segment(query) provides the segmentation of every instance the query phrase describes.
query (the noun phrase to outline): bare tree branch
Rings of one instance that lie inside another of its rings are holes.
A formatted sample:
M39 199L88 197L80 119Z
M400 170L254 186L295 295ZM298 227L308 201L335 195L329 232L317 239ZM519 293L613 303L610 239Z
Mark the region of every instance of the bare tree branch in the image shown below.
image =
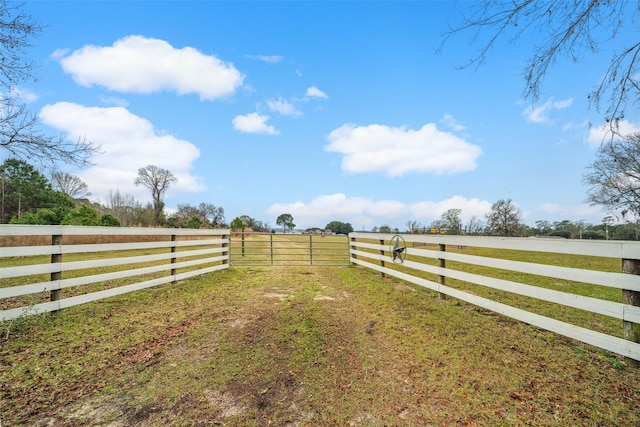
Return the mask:
M479 66L484 63L492 48L503 38L508 38L508 43L515 43L528 31L534 31L542 37L542 43L535 47L524 69L525 85L522 96L535 102L539 99L544 79L553 64L564 56L576 62L587 54L597 52L602 44L615 38L623 28L635 28L634 19L640 15L640 3L634 4L627 1L600 1L512 0L488 1L476 4L469 16L464 16L461 24L447 32L439 50L441 51L448 40L455 35L475 30L470 37L472 44L481 43L481 49L462 67ZM604 111L604 121L608 124L613 134L617 134L619 121L624 118L628 102L633 103L640 97L640 85L638 81L638 64L640 43L623 46L622 50L614 53L601 81L588 95L589 105L599 112ZM489 39L480 39L487 32Z
M65 172L55 171L52 173L51 182L52 186L55 190L63 192L73 199L86 198L92 194L88 191L88 185L77 176Z
M487 225L487 231L489 235L505 236L510 237L519 235L521 233L522 225L521 221L522 213L520 209L513 203L511 199L501 199L492 205L490 212L486 213Z
M640 132L628 136L620 141L608 141L601 145L597 153L595 161L587 169L582 181L590 187L587 200L591 205L600 205L612 212L618 212L624 217L628 218L630 213L636 218L640 219Z
M39 118L34 114L29 112L24 104L16 104L11 100L5 99L0 112L0 146L8 151L12 157L23 159L37 160L43 162L54 160L60 160L66 163L81 166L90 165L90 157L100 149L84 139L79 139L75 142L67 139L64 135L49 135L39 128Z
M41 162L61 161L79 166L84 166L90 163L90 157L100 149L84 139L69 141L64 135L52 136L47 134L41 129L38 116L27 109L26 105L18 100L14 93L19 84L36 80L33 74L34 63L25 55L32 38L42 31L42 27L21 10L21 6L12 4L4 0L0 0L0 148L6 149L11 156L26 160L37 160Z
M164 205L162 198L166 190L172 185L177 182L177 178L168 170L153 165L149 165L144 168L140 168L138 171L138 176L135 180L135 185L142 185L151 191L154 205L154 225L159 225L161 221L163 212Z
M32 80L32 76L33 62L26 59L26 48L31 47L31 38L35 36L42 31L42 26L32 20L31 16L26 14L20 9L21 5L10 4L8 1L0 1L0 84L7 89L11 89L21 83Z

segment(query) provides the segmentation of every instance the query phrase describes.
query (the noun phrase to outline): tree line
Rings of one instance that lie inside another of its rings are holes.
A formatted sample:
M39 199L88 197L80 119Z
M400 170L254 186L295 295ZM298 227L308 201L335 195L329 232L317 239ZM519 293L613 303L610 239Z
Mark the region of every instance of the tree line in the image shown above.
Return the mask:
M234 218L230 224L231 230L235 232L245 232L249 231L260 232L268 232L275 233L275 229L271 228L268 223L264 223L246 215ZM335 220L328 223L324 228L336 234L347 234L354 231L352 225L349 223ZM283 233L290 232L294 229L295 225L293 216L288 213L284 213L277 216L276 224L282 227Z
M461 216L462 209L449 209L442 214L440 218L424 225L414 219L406 222L404 231L397 228L392 228L388 225L374 226L370 231L384 233L438 234L457 235L479 235L509 237L529 237L533 236L565 238L569 239L624 240L640 240L640 223L628 221L621 223L616 223L616 218L611 215L605 216L600 224L591 224L583 220L574 221L568 220L556 221L536 220L533 227L522 222L522 211L515 205L511 199L501 199L493 204L489 212L482 219L474 216L464 223Z
M176 211L167 216L164 211L163 194L177 180L170 171L151 165L139 169L135 183L147 187L152 195L153 203L142 204L132 195L115 190L109 191L104 204L90 201L89 187L78 177L61 171L52 171L50 179L25 161L13 158L5 161L0 167L0 223L24 224L147 227L153 226L176 228L230 228L236 231L253 231L260 232L273 231L268 222L264 222L247 215L236 217L229 225L225 222L224 209L203 201L199 205L179 204ZM590 224L583 220L575 221L566 220L556 221L538 220L533 227L522 222L522 212L511 199L502 199L494 203L488 213L482 218L474 216L465 222L462 218L462 209L448 209L439 218L427 224L414 220L407 221L405 231L385 225L372 227L371 232L390 233L407 232L417 234L456 234L513 237L545 236L578 239L597 239L640 240L640 223L630 221L617 224L613 215L604 217L601 224ZM351 224L339 221L331 221L324 228L338 234L347 234L353 231ZM295 228L292 214L285 213L278 216L277 223L285 232Z
M104 203L92 202L88 198L91 194L86 184L78 177L61 171L53 171L49 179L32 165L20 159L13 158L5 160L0 167L0 223L56 225L115 226L138 226L142 227L159 226L175 228L226 228L224 209L209 203L203 202L196 206L188 204L179 204L175 212L166 217L162 198L166 190L177 180L170 171L151 165L139 169L135 184L144 186L151 191L153 203L142 204L132 195L124 193L117 189L109 192Z

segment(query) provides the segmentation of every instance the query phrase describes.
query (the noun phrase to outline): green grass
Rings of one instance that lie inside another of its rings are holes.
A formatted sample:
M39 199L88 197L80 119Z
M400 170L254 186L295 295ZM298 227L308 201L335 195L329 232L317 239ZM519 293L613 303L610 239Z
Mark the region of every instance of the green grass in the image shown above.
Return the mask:
M230 250L231 264L239 266L256 265L305 265L312 261L314 265L349 265L349 249L347 237L342 235L331 235L327 236L291 234L248 234L243 238L234 236L230 243Z
M170 259L161 260L74 270L62 272L65 279L109 273L147 267L164 265L168 268L162 271L137 275L119 279L96 282L84 285L64 288L61 292L64 298L90 293L167 276L170 274ZM170 248L151 248L145 249L110 251L91 253L66 254L62 257L64 262L123 258L168 253ZM45 291L40 293L10 298L0 299L0 309L6 310L18 307L26 307L36 304L50 301L50 291ZM25 266L50 263L51 256L33 256L24 257L0 258L0 267L19 266ZM37 274L4 279L0 284L1 288L38 283L47 283L50 279L50 274ZM204 249L207 247L188 246L177 248L176 257L178 262L182 262L219 255L220 254L179 257L181 252L191 250ZM220 264L220 261L196 266L177 268L178 274L199 268Z
M621 338L623 333L621 320L532 298L453 279L446 278L446 286L467 291L486 298L552 318ZM615 288L588 284L505 270L496 269L458 262L447 261L446 266L451 269L510 281L609 301L622 302L622 290ZM621 263L620 259L561 254L469 247L459 248L450 244L446 251L486 257L583 269L610 272L621 272ZM397 264L386 263L385 266L438 283L438 275L419 271ZM408 255L406 259L434 266L439 265L436 259ZM438 250L437 245L421 245L420 249ZM377 250L365 250L377 254ZM377 262L362 258L366 261L375 263Z
M123 425L332 426L565 425L638 425L640 421L640 372L626 367L619 357L451 299L439 300L435 293L358 268L290 267L237 267L172 285L164 285L43 316L27 318L0 341L0 411L3 426L26 425Z

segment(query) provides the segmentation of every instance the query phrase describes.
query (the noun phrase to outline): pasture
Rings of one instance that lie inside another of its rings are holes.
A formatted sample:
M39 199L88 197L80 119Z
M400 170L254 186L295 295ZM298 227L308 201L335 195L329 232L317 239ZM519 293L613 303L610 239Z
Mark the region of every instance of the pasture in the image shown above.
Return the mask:
M2 324L0 356L0 410L2 426L29 425L191 426L200 425L254 426L305 426L588 425L640 425L640 372L627 367L621 357L502 316L453 298L439 299L437 293L360 267L285 266L232 268L65 309L56 313L22 318Z

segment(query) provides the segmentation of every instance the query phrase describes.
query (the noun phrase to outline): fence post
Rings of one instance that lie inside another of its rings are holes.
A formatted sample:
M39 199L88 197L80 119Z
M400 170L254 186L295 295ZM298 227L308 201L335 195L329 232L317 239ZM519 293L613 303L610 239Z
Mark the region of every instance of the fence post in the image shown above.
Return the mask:
M350 257L354 259L357 259L357 255L353 254L350 253ZM356 246L352 245L350 245L350 251L356 249ZM351 242L356 242L356 238L354 237L352 237L350 238ZM351 264L353 264L352 262Z
M273 240L273 233L271 233L270 236L270 261L271 265L274 265L274 259Z
M172 268L170 273L173 277L174 275L174 281L173 279L172 284L176 284L177 282L175 279L176 272L176 268ZM171 242L175 242L177 240L177 236L173 233L171 236ZM170 264L174 264L178 261L176 257L172 257L170 262L172 263ZM171 252L173 255L176 251L176 246L171 245Z
M637 343L640 343L640 323L636 323L623 320L623 331L624 339ZM622 272L629 274L640 275L640 260L630 259L622 259ZM631 290L623 289L622 292L622 296L623 304L626 304L634 306L640 306L640 292ZM629 358L625 358L626 363L631 367L636 368L640 368L640 361Z
M383 268L385 267L385 262L381 257L380 263ZM380 255L384 256L385 250L384 252L384 247L380 250ZM384 238L379 240L381 246L384 246ZM381 275L383 278L386 277L384 272L381 272Z
M312 234L309 234L309 243L310 253L309 251L310 257L310 265L313 265L313 247L312 238Z
M227 243L222 243L221 247L222 246L224 248L229 248L229 242L231 237L231 233L230 235L222 235L221 238L224 239L222 240L227 239ZM222 256L229 256L229 252L228 250L222 252ZM229 259L224 259L222 262L223 265L229 263Z
M245 257L245 237L244 228L243 231L241 233L241 256L244 257Z
M446 260L443 258L439 258L439 267L442 268L446 268ZM439 284L444 286L445 284L445 277L444 275L440 275L438 276L439 282ZM446 250L446 245L444 244L438 244L439 248L439 251L445 252ZM440 300L446 299L446 294L439 292L438 295L438 299L442 299Z
M61 289L50 290L50 301L57 301L62 298L61 293ZM51 255L51 263L62 263L62 253L55 253ZM62 271L57 272L52 272L50 275L50 281L62 280ZM52 235L52 245L62 245L62 235Z

